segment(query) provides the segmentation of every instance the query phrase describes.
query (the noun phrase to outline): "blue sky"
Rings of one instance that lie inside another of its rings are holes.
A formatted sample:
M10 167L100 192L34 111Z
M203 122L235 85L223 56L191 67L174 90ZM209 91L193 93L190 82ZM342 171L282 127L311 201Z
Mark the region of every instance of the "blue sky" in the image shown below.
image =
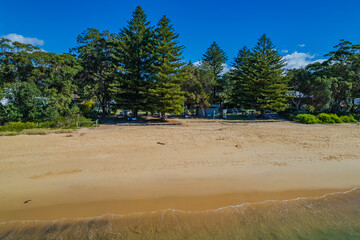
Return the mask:
M185 46L184 55L185 60L197 61L214 40L225 50L229 57L228 64L229 66L239 50L244 46L253 47L259 37L264 33L268 35L288 62L289 66L300 67L310 62L323 59L323 55L331 50L341 38L360 44L360 0L302 0L298 1L268 0L224 0L220 1L202 0L196 1L184 0L180 1L158 0L134 0L94 1L90 0L34 1L19 0L15 2L11 1L0 0L0 36L5 36L25 42L35 43L46 51L61 53L66 52L75 45L77 35L89 27L116 32L121 28L125 26L136 6L141 4L151 22L154 26L163 14L168 15L174 25L176 32L180 34L180 42Z

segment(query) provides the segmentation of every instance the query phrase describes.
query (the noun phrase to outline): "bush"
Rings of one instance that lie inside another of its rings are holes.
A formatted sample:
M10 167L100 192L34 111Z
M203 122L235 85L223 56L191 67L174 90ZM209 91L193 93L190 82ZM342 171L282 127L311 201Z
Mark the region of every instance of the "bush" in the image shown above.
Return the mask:
M321 123L321 122L316 116L309 114L300 114L296 116L295 121L296 121L307 124L314 124Z
M96 125L92 122L91 121L93 120L82 116L76 121L82 122L80 124L81 127L92 127Z
M5 126L0 126L0 132L20 132L24 130L25 129L46 128L58 128L69 129L76 128L76 122L83 122L79 125L82 127L91 127L95 125L94 123L90 122L92 120L84 117L71 118L67 117L59 117L55 120L57 121L49 122L51 121L42 122L37 125L36 123L32 122L10 122L4 125ZM42 133L38 134L41 135Z
M346 123L357 122L357 121L353 115L345 115L347 116L342 116L339 118L343 121L342 122Z
M19 132L25 129L29 129L36 128L36 124L32 122L28 122L24 123L20 122L9 122L9 123L5 125L0 127L0 131L6 131L15 132L13 131Z
M330 114L322 113L317 116L317 118L323 123L332 124L339 123L343 123L343 121L335 114Z

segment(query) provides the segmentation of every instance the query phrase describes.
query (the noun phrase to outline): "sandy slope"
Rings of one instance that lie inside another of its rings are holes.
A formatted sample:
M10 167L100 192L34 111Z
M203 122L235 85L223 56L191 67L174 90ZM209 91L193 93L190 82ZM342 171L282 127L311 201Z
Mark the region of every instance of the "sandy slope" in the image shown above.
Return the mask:
M30 136L0 137L0 221L28 219L52 219L64 217L81 217L101 215L107 213L127 213L172 208L188 210L200 210L247 202L271 199L284 199L302 196L319 196L327 192L349 189L360 185L360 128L357 124L329 125L303 125L286 122L276 123L241 123L201 122L194 120L184 122L184 126L150 126L136 127L102 126L96 129L82 129L74 132L72 137L65 137L69 134L52 134L44 136ZM24 200L33 200L25 204Z

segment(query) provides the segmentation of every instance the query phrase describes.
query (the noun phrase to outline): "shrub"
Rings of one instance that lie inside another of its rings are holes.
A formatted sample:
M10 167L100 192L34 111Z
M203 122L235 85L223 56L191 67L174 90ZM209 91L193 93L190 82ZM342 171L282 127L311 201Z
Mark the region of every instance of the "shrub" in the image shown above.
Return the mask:
M339 118L343 121L341 122L348 123L353 122L357 122L357 121L353 115L345 115L347 116L342 116Z
M330 114L322 113L318 115L317 118L323 123L333 124L338 123L343 123L343 121L335 114Z
M92 122L91 121L93 120L82 116L76 120L82 123L79 125L82 127L91 127L96 125Z
M321 122L316 116L309 114L300 114L296 116L295 121L296 121L307 124L314 124L321 123Z
M51 128L53 124L52 122L46 121L47 122L43 122L39 123L39 126L37 127L42 128Z
M24 123L20 122L9 122L9 123L5 125L0 127L0 131L6 131L15 132L13 131L19 132L25 129L29 129L36 128L36 124L32 122L28 122Z
M36 124L33 122L27 122L24 124L25 126L24 125L25 129L29 129L36 128Z

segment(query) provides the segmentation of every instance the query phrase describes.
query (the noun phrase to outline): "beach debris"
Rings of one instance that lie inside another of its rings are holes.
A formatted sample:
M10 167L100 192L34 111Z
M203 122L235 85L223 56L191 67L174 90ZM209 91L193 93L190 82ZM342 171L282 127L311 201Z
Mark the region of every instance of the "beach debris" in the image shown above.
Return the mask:
M165 143L159 142L156 143L160 145L165 145Z
M73 137L73 135L69 134L70 135L66 135L66 137Z
M24 200L24 204L28 203L33 200L26 200L25 202Z
M239 149L242 147L238 144L236 144L235 147Z

